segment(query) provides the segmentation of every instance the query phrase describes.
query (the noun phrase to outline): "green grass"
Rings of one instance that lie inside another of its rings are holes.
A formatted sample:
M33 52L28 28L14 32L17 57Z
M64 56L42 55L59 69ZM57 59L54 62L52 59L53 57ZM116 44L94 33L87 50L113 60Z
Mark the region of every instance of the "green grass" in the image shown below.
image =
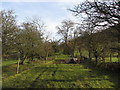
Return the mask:
M3 88L110 88L119 87L117 75L113 73L108 73L103 71L105 70L99 70L94 67L91 68L89 63L79 64L53 64L54 60L52 61L49 60L49 61L41 63L35 62L30 64L20 65L20 70L19 74L16 74L16 69L17 65L9 62L9 64L4 64L3 69L3 84L2 82ZM62 59L66 59L70 58L69 56L65 55L56 55L55 59L57 60Z
M88 51L84 51L86 50L82 51L82 56L88 57L88 53L89 55ZM79 57L80 55L79 51L75 51L74 54L74 56Z
M118 62L118 58L116 57L112 57L112 62ZM106 62L110 62L110 58L106 58Z
M17 60L5 60L7 61L3 60L2 62L2 66L9 66L9 65L17 63Z
M118 62L118 58L116 57L112 57L112 62ZM105 62L110 62L110 58L108 57L106 57L105 60ZM95 61L95 58L92 58L93 61ZM104 62L101 60L99 60L99 62Z
M97 71L94 70L90 68L86 67L86 65L72 64L42 64L44 65L39 65L31 69L25 71L19 74L17 74L13 76L11 76L5 79L3 79L3 88L8 88L12 87L17 88L31 88L29 87L36 88L111 88L116 87L115 81L114 83L110 75L108 75L104 73Z
M13 63L9 63L9 65L7 64L4 65L6 66L2 66L2 76L3 80L5 78L11 77L9 76L14 76L16 74L17 70L17 63L16 65L13 61ZM25 63L27 64L21 65L19 67L19 73L24 72L22 71L28 70L36 66L42 64L39 62L36 63L34 62L30 64ZM5 63L5 62L4 61L4 63ZM7 63L8 63L8 62L7 61Z
M19 60L5 60L7 61L3 60L2 65L2 78L4 79L5 78L9 78L7 77L12 76L16 74L17 68L17 61ZM53 63L53 61L45 61L47 62L44 61L41 63L39 59L37 62L38 63L33 62L30 64L27 63L27 59L24 65L20 65L19 72L20 73L26 70L33 68L35 66L42 64L48 64Z

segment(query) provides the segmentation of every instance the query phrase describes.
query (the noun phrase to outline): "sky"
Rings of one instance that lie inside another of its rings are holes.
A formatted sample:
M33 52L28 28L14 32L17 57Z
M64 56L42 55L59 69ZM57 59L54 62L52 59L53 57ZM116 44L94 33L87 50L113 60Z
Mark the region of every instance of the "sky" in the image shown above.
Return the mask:
M41 20L45 23L46 29L46 30L49 34L49 38L53 39L54 36L55 39L59 38L57 34L57 31L56 26L58 26L62 24L60 23L64 20L69 19L75 21L78 19L71 13L73 12L71 12L66 9L73 8L75 4L76 5L82 1L80 0L81 1L77 0L59 0L61 1L57 0L56 1L54 0L38 0L40 1L36 0L25 0L27 1L19 0L2 0L2 7L0 7L0 9L9 10L14 10L15 14L16 16L17 14L17 21L19 24L24 21L25 21L26 17L29 18L34 18L32 17L41 18Z

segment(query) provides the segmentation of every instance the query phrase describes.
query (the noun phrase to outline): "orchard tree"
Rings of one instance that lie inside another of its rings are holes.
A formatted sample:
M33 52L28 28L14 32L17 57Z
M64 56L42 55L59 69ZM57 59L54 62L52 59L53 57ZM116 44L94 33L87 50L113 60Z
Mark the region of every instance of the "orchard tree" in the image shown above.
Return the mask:
M16 33L18 32L18 29L16 21L16 15L14 15L14 11L10 10L6 11L4 10L0 12L2 21L1 22L0 26L2 27L2 48L3 58L5 54L6 55L10 55L11 52L12 54L12 52L15 48L15 47L14 43L15 45L14 41L16 37Z
M78 36L79 36L77 40L79 40L76 42L80 45L77 45L79 51L81 55L80 55L82 58L82 52L81 51L83 48L87 50L89 55L87 56L89 56L89 60L93 59L92 58L92 49L95 36L94 38L93 35L93 34L98 32L98 29L96 27L95 22L93 22L94 20L95 19L88 16L87 15L85 19L83 19L82 23L78 24L77 28L78 26L78 29L77 30L79 34Z
M92 18L93 18L98 21L100 22L96 23L96 25L101 26L111 27L112 26L117 29L119 33L120 31L119 29L120 25L120 8L119 10L120 6L120 1L118 0L114 0L100 1L96 1L96 0L92 2L86 0L86 1L75 6L74 9L68 9L73 12L74 12L76 16L80 15L81 14L85 15L83 17L87 15L91 17Z
M70 20L65 20L63 21L61 26L57 26L58 31L58 35L59 33L63 38L65 44L64 49L64 53L66 54L70 54L70 50L69 52L70 48L68 46L69 37L70 37L72 30L73 32L74 26L74 22L73 22Z
M44 36L43 45L43 53L42 51L43 55L43 56L45 60L45 63L48 59L48 56L52 55L53 51L53 49L51 39L47 38L49 37L47 35L45 38Z
M42 44L42 38L43 40L42 34L40 30L42 30L42 27L39 31L39 27L35 24L34 25L33 21L30 22L24 22L20 28L21 28L19 31L19 32L16 39L16 47L17 49L20 53L21 60L21 64L24 64L25 59L28 58L29 60L29 64L34 58L36 54L37 56L39 49L43 48L39 46Z
M118 45L117 43L118 48L116 48L116 51L118 51L118 55L120 55L120 48L119 50L120 46L119 44L120 42L120 36L119 38L120 34L120 1L118 0L111 0L99 1L95 0L92 2L91 2L87 0L86 1L75 6L74 9L68 9L71 11L77 16L81 16L84 17L85 20L88 15L89 17L95 19L91 22L94 22L95 26L99 27L99 29L103 30L104 27L104 29L109 28L111 28L117 31L119 33L117 34L116 35L118 39Z
M52 42L51 42L54 53L56 53L60 52L60 40L52 40Z

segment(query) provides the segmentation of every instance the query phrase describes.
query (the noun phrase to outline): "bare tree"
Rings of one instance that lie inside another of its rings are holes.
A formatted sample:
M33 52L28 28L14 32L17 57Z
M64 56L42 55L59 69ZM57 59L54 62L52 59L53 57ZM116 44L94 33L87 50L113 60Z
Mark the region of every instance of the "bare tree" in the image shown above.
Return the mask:
M18 28L16 22L16 16L14 15L14 11L10 10L6 11L4 10L0 12L1 16L1 21L0 25L2 28L2 45L3 49L2 47L3 57L5 56L3 55L7 55L5 54L10 55L11 54L15 46L14 43L15 45L14 41L16 37L16 32L17 34Z
M119 38L120 34L120 1L118 0L110 0L100 1L94 0L96 1L91 2L87 0L86 1L75 6L74 9L68 9L71 11L77 16L79 16L79 15L85 18L83 19L85 19L87 14L87 16L90 16L88 17L95 19L91 22L94 22L95 26L100 27L100 28L102 31L104 27L104 29L107 28L111 28L117 31L118 32L117 36L118 38L118 42L119 43L120 43L120 36ZM118 51L118 55L120 55L120 51L119 48L120 48L118 44L118 48L116 50Z
M27 58L30 60L28 61L30 64L31 60L32 62L33 60L36 55L37 53L38 55L39 48L41 51L42 47L39 46L44 43L42 41L43 37L43 33L41 33L42 27L42 25L41 24L37 25L39 24L36 25L36 23L40 23L38 22L34 23L33 21L28 21L30 22L25 22L22 24L16 39L16 48L18 51L19 53L20 51L21 60L21 64L24 64L25 59Z
M51 55L53 51L52 44L51 40L47 37L49 36L47 36L44 38L43 47L43 53L45 55L43 55L46 63L47 60L49 55Z
M58 26L57 25L58 33L59 34L62 36L65 43L65 46L64 51L67 55L69 53L68 48L68 40L71 35L71 33L74 28L74 22L73 22L70 20L64 20L62 23L62 25L60 27Z

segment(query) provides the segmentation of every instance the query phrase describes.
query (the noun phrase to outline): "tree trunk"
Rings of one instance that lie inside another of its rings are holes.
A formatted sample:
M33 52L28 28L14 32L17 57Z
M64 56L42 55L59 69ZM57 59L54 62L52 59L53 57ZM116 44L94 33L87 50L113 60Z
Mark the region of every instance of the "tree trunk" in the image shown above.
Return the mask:
M99 56L95 55L95 60L97 66L98 63L98 57Z
M20 65L23 65L24 63L24 58L20 63Z
M110 52L110 62L112 62L112 54Z
M19 72L19 70L20 58L18 59L17 70L17 75Z
M72 51L72 55L74 58L74 48Z
M45 64L47 62L48 54L47 52L45 58Z
M47 55L45 58L45 64L47 61Z
M102 58L104 65L106 62L105 63L105 58L103 56Z
M34 58L34 55L32 53L31 60L32 62Z
M82 52L80 52L80 59L82 59Z
M27 56L25 56L21 58L22 62L21 60L20 65L24 65L24 64L26 57Z
M91 57L91 52L89 50L89 60L93 59Z
M79 50L80 56L80 60L82 60L82 53L80 48Z
M30 57L27 63L30 64L31 60L31 59Z

